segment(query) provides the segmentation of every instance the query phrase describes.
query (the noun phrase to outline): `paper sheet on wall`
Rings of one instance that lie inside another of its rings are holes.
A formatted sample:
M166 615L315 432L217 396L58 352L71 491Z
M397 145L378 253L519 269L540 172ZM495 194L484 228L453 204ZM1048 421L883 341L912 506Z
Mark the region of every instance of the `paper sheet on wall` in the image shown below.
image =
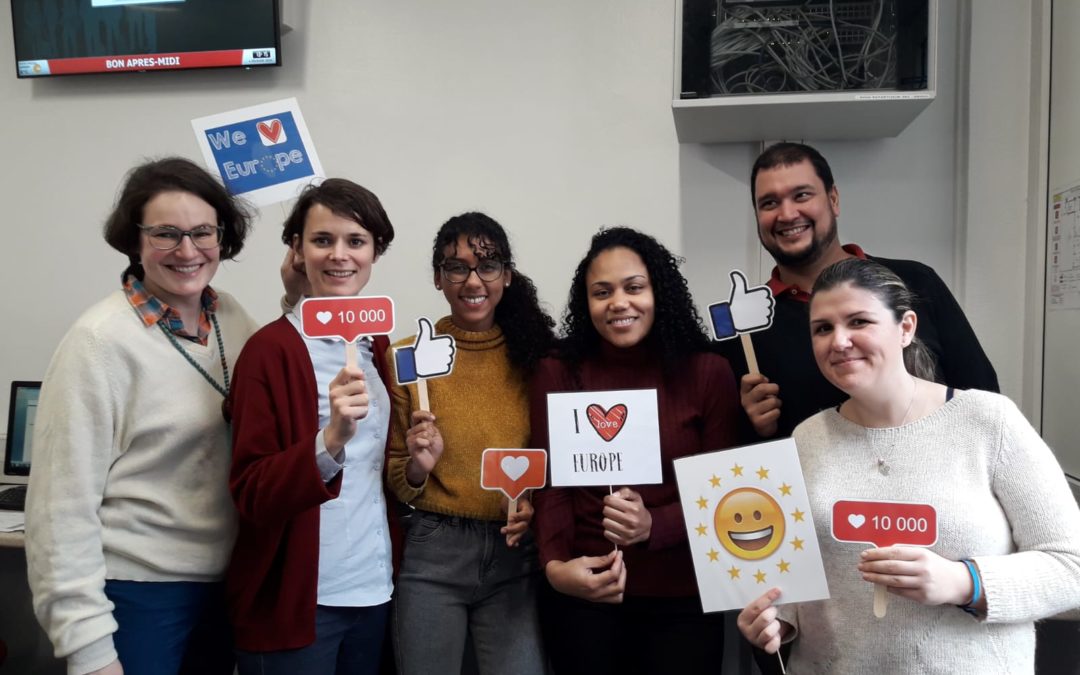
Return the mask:
M1073 310L1080 309L1080 182L1055 191L1051 194L1047 244L1048 282L1047 311Z

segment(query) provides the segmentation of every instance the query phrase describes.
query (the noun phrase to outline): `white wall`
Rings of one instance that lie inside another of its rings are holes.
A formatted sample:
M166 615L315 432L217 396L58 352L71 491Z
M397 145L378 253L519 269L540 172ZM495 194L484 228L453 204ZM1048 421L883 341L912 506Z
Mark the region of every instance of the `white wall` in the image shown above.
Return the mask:
M686 270L701 306L726 294L728 268L758 269L758 249L746 184L756 145L678 145L670 112L674 2L601 0L535 3L462 0L458 2L373 0L366 2L285 0L295 30L285 37L282 69L86 76L37 81L15 80L8 4L0 3L0 135L3 149L0 189L5 211L5 264L0 266L0 314L7 318L0 380L40 378L60 337L79 312L115 287L125 259L102 243L99 230L124 171L144 156L176 153L199 159L189 119L287 96L298 97L327 172L355 179L380 195L399 233L389 253L378 265L370 291L392 294L398 303L402 336L412 316L443 312L442 298L431 289L427 263L433 231L449 216L467 209L484 209L510 228L523 271L533 276L554 313L561 313L572 270L597 226L620 223L648 230L688 257ZM833 164L841 194L841 235L880 256L917 258L935 267L948 283L964 278L968 291L1000 270L963 267L964 251L956 246L957 194L970 186L957 178L958 0L941 0L938 98L898 139L817 143ZM275 316L283 206L265 207L240 262L223 267L215 284L232 292L263 321ZM1020 395L1013 386L1013 336L1001 336L989 308L971 317L1011 394ZM987 86L992 106L1015 94Z

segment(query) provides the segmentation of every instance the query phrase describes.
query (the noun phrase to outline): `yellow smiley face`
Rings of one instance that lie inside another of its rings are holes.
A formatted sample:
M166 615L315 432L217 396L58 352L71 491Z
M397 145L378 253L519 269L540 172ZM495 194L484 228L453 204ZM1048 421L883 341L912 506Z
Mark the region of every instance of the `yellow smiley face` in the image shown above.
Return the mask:
M725 495L718 504L714 514L715 531L721 545L731 554L744 560L760 560L772 554L782 544L785 528L784 515L778 503L767 492L754 488L738 488Z

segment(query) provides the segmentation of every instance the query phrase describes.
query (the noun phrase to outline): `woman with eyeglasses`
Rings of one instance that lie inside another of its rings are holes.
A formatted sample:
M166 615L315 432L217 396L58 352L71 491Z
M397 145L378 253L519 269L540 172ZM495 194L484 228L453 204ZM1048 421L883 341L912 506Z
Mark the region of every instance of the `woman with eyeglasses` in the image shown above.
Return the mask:
M236 531L235 512L228 490L230 447L226 405L233 362L256 324L232 297L209 287L220 263L239 254L249 229L249 215L213 176L186 159L170 158L145 163L130 172L104 229L105 241L129 259L119 289L85 312L63 338L45 374L33 444L34 464L26 506L26 551L35 612L70 673L232 673L234 660L224 609L222 583Z
M541 563L553 591L544 597L543 616L554 672L624 675L628 673L717 673L724 655L722 614L702 615L673 468L673 459L735 445L740 409L734 375L726 360L712 352L676 257L655 238L622 226L597 233L573 277L558 355L540 362L530 390L533 447L548 448L547 394L551 392L650 389L657 390L663 483L655 485L584 488L548 488L536 494L536 527Z
M391 594L396 520L390 519L382 480L390 412L383 358L389 341L383 336L356 341L357 365L347 365L347 347L343 341L304 337L299 305L252 336L238 359L232 390L234 411L231 489L241 518L227 583L240 675L360 675L377 673L382 659ZM359 296L394 237L394 229L377 196L349 179L331 178L304 188L285 222L282 237L306 275L310 298Z
M432 260L435 288L444 295L451 312L435 324L435 332L455 337L456 353L452 374L428 381L430 411L420 410L415 385L392 385L394 410L387 478L398 498L415 507L408 528L393 610L393 635L400 674L460 673L468 634L471 638L480 674L543 675L545 666L536 611L538 572L535 545L527 530L533 510L527 498L517 500L517 513L507 518L505 496L480 488L481 455L485 448L526 448L529 436L527 382L539 359L549 351L554 323L540 306L533 282L516 268L507 235L501 225L485 214L473 212L453 217L440 228L434 240ZM413 346L413 337L396 346Z

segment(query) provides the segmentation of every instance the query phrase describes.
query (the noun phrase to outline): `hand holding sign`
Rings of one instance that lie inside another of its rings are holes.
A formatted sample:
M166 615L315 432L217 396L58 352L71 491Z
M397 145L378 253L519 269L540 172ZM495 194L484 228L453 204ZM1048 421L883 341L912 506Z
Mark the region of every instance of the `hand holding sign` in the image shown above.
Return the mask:
M865 579L875 584L874 613L878 618L885 616L887 600L885 581L889 581L889 590L893 590L894 574L907 577L923 568L918 565L879 564L880 560L926 561L928 557L897 548L896 545L924 547L932 546L937 540L937 513L931 505L867 500L838 500L832 507L832 534L837 541L868 543L880 548L864 552L859 567ZM919 579L904 581L900 589L918 588ZM892 571L887 577L882 572ZM901 595L907 594L896 590Z
M435 416L428 411L418 410L412 413L411 419L412 425L409 429L406 436L406 444L410 457L406 467L406 477L410 485L418 487L422 485L441 457L444 445L441 433L435 423Z
M652 517L650 511L645 506L639 493L627 487L623 487L604 498L603 520L604 536L618 546L627 546L648 540L651 535Z
M369 400L363 371L353 364L342 369L329 384L329 395L331 419L323 434L323 439L328 452L337 460L345 445L355 434L358 420L367 416Z
M425 317L421 317L417 320L418 332L413 346L397 348L394 352L398 383L403 385L417 381L420 409L429 410L425 379L448 375L452 371L456 349L453 337L448 335L435 335L431 321Z
M747 359L748 368L751 373L759 372L752 344L748 333L767 329L772 325L773 311L775 302L771 291L767 285L749 288L745 275L740 270L732 270L730 274L732 288L728 302L710 304L709 311L716 340L725 340L740 335Z

